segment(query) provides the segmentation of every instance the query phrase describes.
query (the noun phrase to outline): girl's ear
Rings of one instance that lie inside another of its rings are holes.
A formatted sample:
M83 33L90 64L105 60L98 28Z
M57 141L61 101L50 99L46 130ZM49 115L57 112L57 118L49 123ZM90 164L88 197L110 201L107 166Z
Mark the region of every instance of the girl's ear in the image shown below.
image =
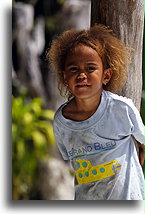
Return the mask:
M109 69L105 69L103 75L103 84L105 85L110 81L112 74L113 73L111 68L107 68Z

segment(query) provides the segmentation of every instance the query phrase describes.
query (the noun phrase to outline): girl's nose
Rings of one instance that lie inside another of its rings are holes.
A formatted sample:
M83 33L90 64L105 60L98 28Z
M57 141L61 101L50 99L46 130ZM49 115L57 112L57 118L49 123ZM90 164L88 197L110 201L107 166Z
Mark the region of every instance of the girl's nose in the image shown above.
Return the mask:
M87 79L87 74L86 76L85 72L80 72L77 77L77 80L81 81Z

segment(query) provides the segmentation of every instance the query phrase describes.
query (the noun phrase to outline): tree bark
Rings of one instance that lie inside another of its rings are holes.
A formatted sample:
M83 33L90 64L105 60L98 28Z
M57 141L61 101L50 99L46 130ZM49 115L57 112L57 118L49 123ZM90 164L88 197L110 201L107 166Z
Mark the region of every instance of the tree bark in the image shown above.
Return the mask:
M128 69L128 79L126 84L122 91L121 95L128 97L132 99L136 107L140 110L141 99L142 91L142 62L143 30L144 8L143 4L143 0L91 0L91 25L94 25L96 23L100 23L110 27L114 32L117 36L120 39L128 46L132 48L131 55L131 63Z

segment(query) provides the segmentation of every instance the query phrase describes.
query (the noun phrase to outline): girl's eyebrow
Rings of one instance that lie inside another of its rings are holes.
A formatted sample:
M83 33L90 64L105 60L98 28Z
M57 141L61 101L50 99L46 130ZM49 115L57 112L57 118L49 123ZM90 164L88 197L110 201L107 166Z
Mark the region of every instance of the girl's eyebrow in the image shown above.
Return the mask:
M98 63L93 62L89 62L85 64L90 65L98 66Z
M73 66L78 66L76 64L72 62L73 63L70 63L65 65L66 67Z
M84 64L89 65L93 65L98 66L98 63L92 62L87 62ZM72 62L68 64L66 64L66 67L73 66L77 66L77 64Z

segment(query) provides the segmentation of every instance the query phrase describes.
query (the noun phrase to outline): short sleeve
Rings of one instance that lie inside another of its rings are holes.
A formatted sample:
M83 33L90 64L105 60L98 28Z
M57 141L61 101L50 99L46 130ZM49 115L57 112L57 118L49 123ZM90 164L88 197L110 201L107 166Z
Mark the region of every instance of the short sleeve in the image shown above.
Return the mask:
M66 148L62 141L62 138L61 133L55 120L54 118L53 126L54 130L54 134L58 148L64 160L69 160L69 159Z
M134 105L132 101L131 106L130 116L129 114L132 123L133 125L132 130L132 134L136 140L142 144L144 144L145 138L145 127L143 123L142 119L138 110Z

